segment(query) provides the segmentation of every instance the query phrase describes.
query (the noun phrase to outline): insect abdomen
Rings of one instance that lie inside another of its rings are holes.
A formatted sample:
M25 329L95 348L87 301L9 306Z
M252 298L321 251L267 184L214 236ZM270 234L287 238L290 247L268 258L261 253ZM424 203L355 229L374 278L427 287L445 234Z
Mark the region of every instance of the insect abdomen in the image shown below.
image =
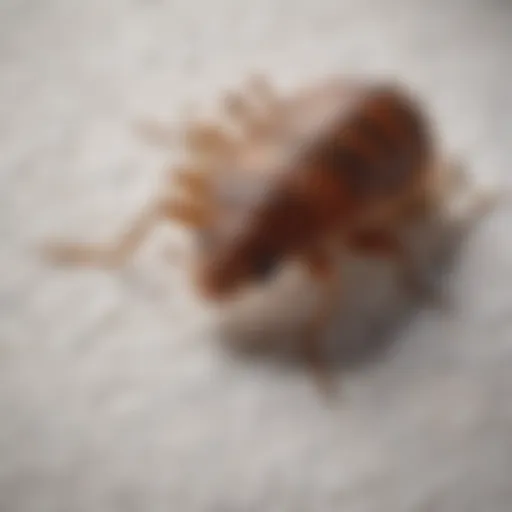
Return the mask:
M370 91L335 122L330 133L318 153L320 168L341 184L351 196L360 200L373 199L379 196L386 196L405 187L423 170L430 151L430 139L425 121L419 108L412 100L396 89L382 87Z

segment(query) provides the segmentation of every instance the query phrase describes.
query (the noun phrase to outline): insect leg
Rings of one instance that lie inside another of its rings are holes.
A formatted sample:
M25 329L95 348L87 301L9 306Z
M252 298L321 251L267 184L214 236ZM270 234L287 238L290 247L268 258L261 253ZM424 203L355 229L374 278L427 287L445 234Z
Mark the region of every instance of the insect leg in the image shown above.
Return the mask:
M222 127L220 123L210 123L189 119L183 121L184 127L180 129L167 126L157 121L146 119L139 119L134 124L134 129L140 137L150 144L165 149L174 148L179 143L183 144L192 156L201 158L206 157L215 157L224 155L235 148L237 141Z
M505 196L505 191L501 189L478 186L474 181L469 178L468 174L465 170L463 163L459 160L453 160L446 163L446 172L451 188L450 192L457 192L464 187L464 191L468 195L469 209L467 217L469 225L480 220L496 206L500 199Z
M244 119L246 127L248 127L249 135L266 138L282 135L282 133L285 128L285 117L288 105L277 93L268 80L262 74L255 74L250 76L247 82L247 91L254 101L255 106L250 112L248 102L246 104L246 111Z
M211 184L209 179L208 170L198 169L184 167L182 168L173 169L171 173L171 180L181 187L191 196L195 199L203 201L207 201L211 200L212 196Z
M57 263L63 264L84 265L96 265L110 267L120 266L127 257L136 250L155 222L157 217L157 213L153 207L139 217L121 239L112 245L107 245L80 243L51 243L46 245L43 249L46 256L51 260Z
M302 350L307 363L310 367L321 390L325 393L330 394L332 390L332 381L328 371L326 359L322 349L327 327L334 313L339 297L339 278L336 263L330 253L326 250L314 250L305 255L304 262L316 282L320 284L321 290L320 301L304 332L301 342Z
M231 135L219 125L195 122L190 124L184 131L184 144L193 157L199 157L214 158L226 156L233 152L236 149L238 142L235 137Z
M176 221L184 225L189 228L196 229L204 228L208 226L215 213L212 206L205 204L194 203L190 201L167 200L169 201L163 201L160 206L161 217L170 220Z
M54 243L46 244L43 248L44 255L55 263L77 265L89 265L114 268L123 265L129 257L131 257L158 222L163 219L172 219L191 227L201 227L209 220L209 213L206 209L189 203L165 200L156 203L140 216L120 239L112 244L62 243Z
M251 141L259 139L268 140L268 138L278 132L280 128L280 106L277 102L272 105L262 105L258 109L240 94L234 93L228 93L224 100L224 110L240 132L242 137L246 140ZM270 96L264 99L271 102Z
M468 178L462 162L458 161L451 161L444 159L439 159L430 164L429 169L419 181L410 190L407 196L398 220L408 221L409 220L422 219L433 214L436 215L442 211L447 202L463 188L468 185Z

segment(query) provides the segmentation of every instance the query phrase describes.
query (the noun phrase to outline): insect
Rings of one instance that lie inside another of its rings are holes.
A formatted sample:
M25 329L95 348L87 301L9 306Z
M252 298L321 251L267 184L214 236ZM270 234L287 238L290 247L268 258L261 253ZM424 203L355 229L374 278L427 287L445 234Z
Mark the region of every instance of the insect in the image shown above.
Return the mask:
M194 162L173 173L174 180L117 242L109 246L86 244L50 244L45 249L52 259L64 263L118 266L133 254L157 222L170 220L178 222L197 233L200 245L192 270L193 281L202 295L212 301L221 303L235 297L248 286L265 283L290 261L299 261L321 289L321 300L304 333L301 344L305 357L321 381L325 382L325 362L322 357L321 341L341 294L336 258L341 248L366 254L392 258L399 264L404 283L411 289L423 291L415 274L406 247L401 243L397 228L412 217L435 207L437 199L435 183L438 178L439 161L431 126L419 101L399 84L368 81L357 83L341 79L322 82L282 100L262 79L253 81L251 102L237 94L226 97L225 106L238 130L214 125L193 126L184 137ZM171 197L171 192L180 189L185 197Z

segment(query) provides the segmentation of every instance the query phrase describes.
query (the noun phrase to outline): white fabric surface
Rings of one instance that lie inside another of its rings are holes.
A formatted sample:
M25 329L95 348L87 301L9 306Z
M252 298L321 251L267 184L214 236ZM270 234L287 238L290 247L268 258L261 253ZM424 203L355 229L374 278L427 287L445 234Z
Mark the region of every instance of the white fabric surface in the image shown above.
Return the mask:
M328 407L300 367L233 357L216 343L208 311L193 298L182 270L162 261L158 235L125 274L55 269L41 262L34 249L37 242L56 233L79 239L104 240L121 232L158 186L162 167L171 155L146 146L130 132L130 122L142 116L173 121L185 102L210 99L257 68L281 83L294 85L334 72L395 73L426 97L448 147L465 158L478 179L508 182L511 105L512 8L508 1L290 0L108 0L2 0L0 7L0 504L1 512L169 512L332 511L355 512L509 512L512 508L512 269L511 216L506 203L487 219L465 245L448 284L457 307L450 318L431 310L421 311L392 333L397 343L370 364L353 365L340 375L340 399Z

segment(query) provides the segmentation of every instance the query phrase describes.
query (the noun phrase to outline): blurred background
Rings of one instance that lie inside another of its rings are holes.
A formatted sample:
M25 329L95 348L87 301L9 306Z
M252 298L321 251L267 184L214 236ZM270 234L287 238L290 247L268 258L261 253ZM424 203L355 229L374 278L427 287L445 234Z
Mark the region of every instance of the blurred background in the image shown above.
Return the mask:
M508 173L511 135L512 5L508 0L260 0L254 3L242 0L1 0L0 5L0 494L1 512L127 512L150 511L211 512L332 511L357 512L509 512L512 508L512 272L511 211L506 201L473 236L453 279L458 314L447 323L429 310L417 316L400 331L400 348L371 365L348 371L342 378L341 397L328 407L305 374L284 367L235 361L216 347L206 312L189 291L185 275L158 257L158 234L142 253L134 271L115 272L52 269L38 258L35 247L40 240L60 234L74 239L105 240L121 232L159 186L163 167L172 159L171 153L147 146L133 133L132 124L141 117L175 124L185 104L210 100L255 70L267 73L273 82L296 86L336 72L397 76L424 96L450 150L463 156L478 179L510 185Z

